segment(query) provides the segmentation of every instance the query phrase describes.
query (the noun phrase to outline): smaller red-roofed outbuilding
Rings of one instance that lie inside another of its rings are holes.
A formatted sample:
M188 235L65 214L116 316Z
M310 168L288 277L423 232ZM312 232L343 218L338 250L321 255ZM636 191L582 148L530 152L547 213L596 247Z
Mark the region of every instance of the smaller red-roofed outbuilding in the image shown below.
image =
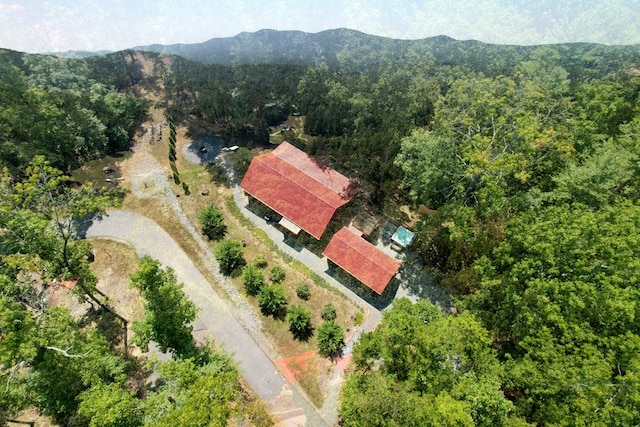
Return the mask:
M338 231L333 237L323 252L326 257L378 294L381 295L400 267L400 263L345 227Z

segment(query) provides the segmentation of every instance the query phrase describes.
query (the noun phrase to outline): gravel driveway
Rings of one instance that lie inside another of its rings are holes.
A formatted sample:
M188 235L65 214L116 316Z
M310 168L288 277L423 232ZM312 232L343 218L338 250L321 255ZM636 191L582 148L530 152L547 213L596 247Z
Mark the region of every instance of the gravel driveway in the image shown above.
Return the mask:
M256 342L235 318L229 305L219 297L198 269L174 240L155 222L131 211L115 210L109 211L107 216L93 222L85 232L85 237L104 237L120 240L131 244L139 256L148 255L175 270L178 281L184 284L184 291L200 310L198 317L194 324L194 328L199 338L211 338L232 354L239 363L242 374L255 391L267 404L276 416L283 420L294 416L300 422L302 414L307 423L302 425L319 426L328 425L295 389L290 389L282 375L271 360Z
M267 405L272 413L280 422L277 426L327 426L335 423L337 396L333 396L331 404L332 410L319 412L310 404L297 385L289 385L272 360L275 354L268 339L263 335L261 321L256 318L247 302L227 277L223 276L209 247L184 213L167 179L168 173L148 151L148 146L141 144L135 148L134 155L126 165L125 175L130 183L130 189L134 196L143 199L160 199L165 208L173 213L197 243L204 256L205 268L227 295L229 300L222 299L187 255L166 231L151 219L130 211L114 210L84 227L80 237L99 237L120 240L132 245L139 257L148 255L174 270L178 281L183 283L185 292L200 310L194 325L194 335L199 342L210 338L228 351L238 363L243 376L257 394ZM209 143L207 154L214 154L220 146L219 141L212 139ZM200 153L190 153L196 162L203 161Z

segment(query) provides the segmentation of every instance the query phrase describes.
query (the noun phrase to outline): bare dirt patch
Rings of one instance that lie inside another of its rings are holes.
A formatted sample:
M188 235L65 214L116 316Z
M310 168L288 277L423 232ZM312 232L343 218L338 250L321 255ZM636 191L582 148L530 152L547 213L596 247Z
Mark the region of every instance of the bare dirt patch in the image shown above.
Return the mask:
M125 243L108 239L91 239L95 259L91 266L98 278L97 288L108 297L111 307L119 314L130 322L141 318L144 312L143 303L138 291L129 287L129 276L138 269L138 257L132 247Z
M30 408L22 411L16 416L15 420L21 421L23 423L7 422L7 427L24 427L26 422L33 422L33 427L55 427L60 426L52 420L49 416L44 415L36 408Z
M330 366L330 362L326 359L319 357L315 351L308 351L297 356L288 357L276 361L276 365L279 367L288 383L298 382L305 390L312 401L317 407L321 407L323 402L323 391L326 386L326 373Z

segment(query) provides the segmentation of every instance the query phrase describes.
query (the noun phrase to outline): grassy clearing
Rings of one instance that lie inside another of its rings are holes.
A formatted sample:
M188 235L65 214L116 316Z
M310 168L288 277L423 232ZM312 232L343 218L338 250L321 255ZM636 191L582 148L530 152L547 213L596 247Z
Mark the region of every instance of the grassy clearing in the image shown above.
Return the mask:
M109 297L110 303L117 312L128 320L140 318L143 312L142 300L137 290L129 289L129 276L138 269L138 258L136 253L130 245L122 242L108 239L96 238L90 240L92 245L95 259L91 266L99 279L97 286L99 290Z
M129 288L129 276L138 269L138 258L133 248L128 244L118 241L107 239L95 238L90 240L92 245L95 258L91 266L98 279L97 288L109 298L109 305L120 315L128 320L129 324L136 320L140 320L144 314L143 301L137 290ZM98 327L105 336L110 337L115 341L119 341L121 330L121 323L114 319L114 325L99 324ZM132 341L133 333L130 327L128 333L128 340Z
M91 182L95 188L106 188L111 187L115 185L107 181L107 179L117 182L122 176L120 168L122 163L131 157L132 152L123 152L90 161L86 163L78 169L74 170L71 175L73 180L83 183ZM104 168L108 168L114 172L104 173Z

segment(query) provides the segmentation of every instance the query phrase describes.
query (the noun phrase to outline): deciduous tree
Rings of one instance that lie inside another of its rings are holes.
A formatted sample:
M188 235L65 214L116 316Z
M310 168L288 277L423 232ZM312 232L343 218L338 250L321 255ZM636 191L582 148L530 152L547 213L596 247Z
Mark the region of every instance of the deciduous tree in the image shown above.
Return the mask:
M264 276L261 269L253 265L248 265L243 268L241 277L243 285L247 294L253 296L257 295L261 289L265 284Z
M341 326L333 320L323 322L318 328L316 336L317 336L317 344L320 354L326 357L332 357L339 356L344 346L344 332Z
M219 209L212 205L210 205L199 212L198 217L203 233L211 240L221 240L227 232L227 228L222 214Z
M135 342L146 352L150 340L156 341L163 352L169 350L177 356L191 355L195 349L195 342L193 337L191 324L196 318L198 311L193 302L189 300L182 289L183 285L177 282L174 272L170 267L162 269L159 262L146 256L140 259L138 270L131 275L131 286L139 290L145 301L145 314L143 320L139 322L134 322L133 327L136 333Z
M257 296L262 312L268 315L278 316L282 316L282 315L287 303L284 288L278 284L264 284L261 288Z
M488 333L472 316L465 314L455 316L442 314L438 308L423 300L414 304L405 299L395 300L393 308L385 313L382 322L374 332L363 335L354 348L353 358L356 369L345 386L340 412L346 425L360 425L366 420L385 419L388 425L476 425L489 426L506 425L517 420L513 417L513 406L502 391L502 370L495 353L492 349ZM407 399L420 408L413 418L407 408L394 411L389 408L403 408ZM364 396L372 395L379 408L366 402L354 393Z
M218 244L215 250L215 257L219 264L221 272L224 274L229 275L243 266L245 263L243 256L242 244L240 242L232 240L224 240Z
M287 312L287 320L289 323L289 329L296 338L302 340L308 339L313 334L313 327L311 319L311 312L308 308L298 305L292 305Z

